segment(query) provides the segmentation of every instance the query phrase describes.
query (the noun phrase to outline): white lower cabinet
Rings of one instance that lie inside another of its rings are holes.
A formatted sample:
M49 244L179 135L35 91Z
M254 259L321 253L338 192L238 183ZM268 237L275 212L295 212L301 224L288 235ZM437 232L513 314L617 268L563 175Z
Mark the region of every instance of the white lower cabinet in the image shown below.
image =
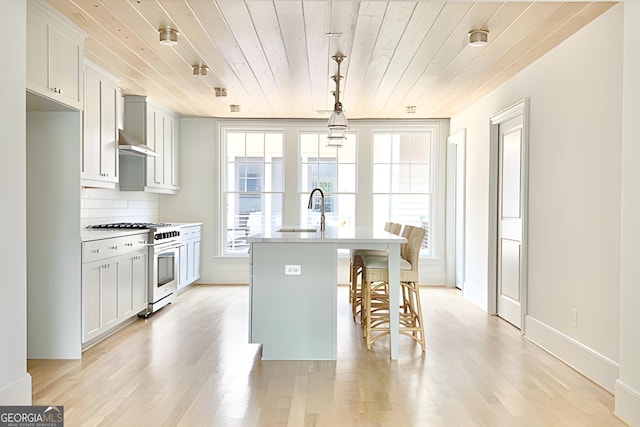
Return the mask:
M127 318L138 313L147 306L147 286L148 264L148 256L145 251L141 251L118 263L117 313L119 318Z
M201 225L182 226L180 236L182 244L179 248L179 261L178 284L178 289L182 288L197 281L200 277L200 258L201 236Z
M83 243L82 292L82 340L83 344L93 340L115 328L147 308L148 260L147 235L139 235L87 242Z

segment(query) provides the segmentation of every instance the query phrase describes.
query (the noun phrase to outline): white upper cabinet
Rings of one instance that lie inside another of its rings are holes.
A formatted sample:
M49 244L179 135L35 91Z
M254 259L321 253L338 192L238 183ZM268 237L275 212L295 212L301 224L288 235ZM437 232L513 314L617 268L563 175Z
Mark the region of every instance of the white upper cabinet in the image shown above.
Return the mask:
M83 110L83 78L82 80L84 34L51 8L38 1L32 0L28 2L27 21L27 69L26 84L28 90L69 106L78 110Z
M82 185L88 187L114 188L118 180L118 119L119 93L117 82L114 78L87 61L85 73L83 124L82 163Z
M140 96L125 96L124 119L124 131L128 134L153 150L158 155L145 157L125 152L120 149L120 190L127 191L142 191L173 194L179 192L178 174L179 137L180 133L179 125L180 121L179 116L169 110L148 101L146 97Z

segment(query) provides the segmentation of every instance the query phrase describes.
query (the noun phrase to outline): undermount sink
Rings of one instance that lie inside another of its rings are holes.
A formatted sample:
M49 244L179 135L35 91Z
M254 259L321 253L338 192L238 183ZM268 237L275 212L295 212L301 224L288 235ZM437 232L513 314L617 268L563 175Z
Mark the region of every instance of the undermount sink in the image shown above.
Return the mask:
M280 228L282 229L278 229L277 232L316 232L317 230L317 228Z

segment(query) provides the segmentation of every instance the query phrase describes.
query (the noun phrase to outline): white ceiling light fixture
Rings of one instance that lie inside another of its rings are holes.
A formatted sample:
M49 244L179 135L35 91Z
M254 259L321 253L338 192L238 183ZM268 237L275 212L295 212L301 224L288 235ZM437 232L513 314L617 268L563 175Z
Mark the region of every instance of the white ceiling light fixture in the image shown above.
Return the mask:
M345 132L348 128L348 123L346 115L343 110L342 104L340 101L340 81L342 77L340 74L340 65L346 57L339 53L331 57L337 64L337 72L332 78L336 84L336 88L334 94L335 99L334 108L328 122L329 133L327 139L327 145L330 146L341 147L346 137Z
M158 29L159 34L159 38L160 44L168 46L175 46L178 42L178 35L179 35L178 31L174 29L169 27L167 27Z
M193 75L195 76L202 77L206 77L208 73L208 69L210 69L205 65L199 65L195 64L197 65L193 65Z
M488 41L488 31L486 30L477 29L471 31L468 33L469 41L469 45L477 47L485 46Z

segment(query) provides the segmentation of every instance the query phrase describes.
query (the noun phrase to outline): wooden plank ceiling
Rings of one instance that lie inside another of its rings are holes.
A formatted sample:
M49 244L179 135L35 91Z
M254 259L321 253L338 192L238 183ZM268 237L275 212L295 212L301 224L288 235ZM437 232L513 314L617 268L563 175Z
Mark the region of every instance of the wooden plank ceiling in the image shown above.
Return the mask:
M341 53L347 56L341 66L340 99L349 118L426 118L449 117L497 87L615 4L611 2L443 2L436 1L215 0L45 0L86 32L85 57L119 78L125 94L145 95L185 116L292 118L322 118L333 108L335 84L332 78L338 68L331 56ZM159 44L158 28L171 27L179 31L179 42L172 47ZM468 46L468 32L473 29L489 30L489 43L483 47ZM193 65L205 65L210 68L206 77L193 76ZM216 97L214 88L226 88L226 96ZM415 114L407 114L407 106L415 106ZM239 105L240 112L231 112L230 105Z

